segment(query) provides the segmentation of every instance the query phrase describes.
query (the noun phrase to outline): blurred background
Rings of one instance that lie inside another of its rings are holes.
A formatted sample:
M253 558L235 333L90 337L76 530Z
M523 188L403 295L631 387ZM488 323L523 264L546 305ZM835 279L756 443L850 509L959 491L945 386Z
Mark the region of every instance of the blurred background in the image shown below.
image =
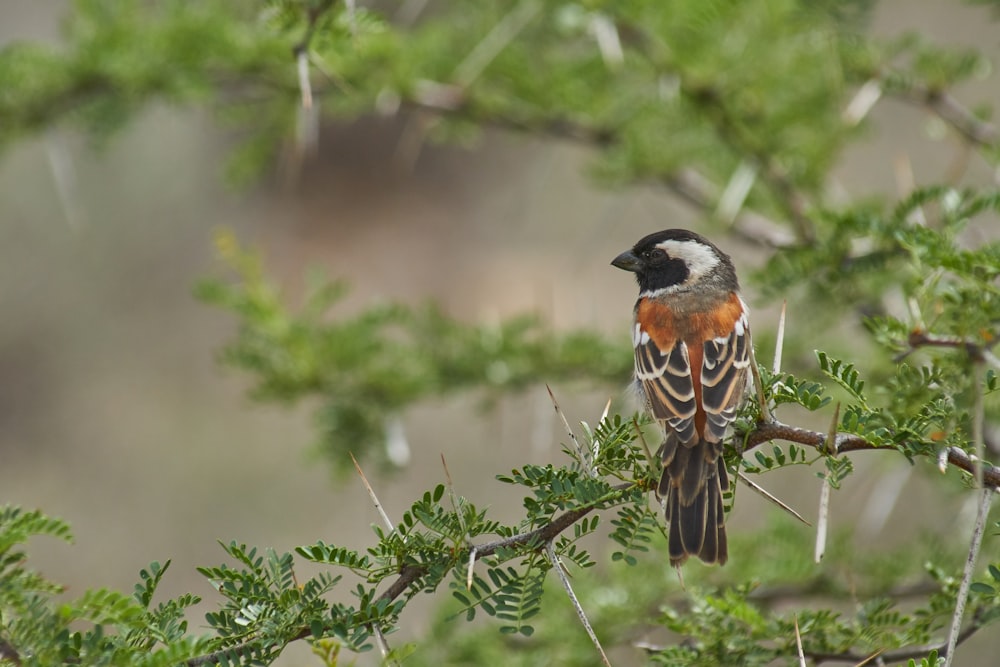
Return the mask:
M607 265L611 258L644 234L670 226L699 227L699 214L655 188L601 189L587 175L591 152L579 146L489 130L470 148L426 145L414 161L398 158L407 119L368 119L349 126L323 125L317 157L306 162L299 178L265 177L245 188L226 185L225 162L236 141L207 112L154 106L100 149L72 133L56 131L21 142L0 159L0 501L40 508L72 523L76 544L39 540L28 545L35 567L79 593L85 587L131 588L139 569L154 559L174 561L162 589L168 596L191 590L213 601L213 592L193 568L223 561L216 539L272 546L282 552L320 539L363 550L378 518L357 478L332 476L327 464L310 455L310 407L281 408L247 399L248 378L218 365L215 355L236 330L232 315L197 302L191 291L198 280L223 273L213 256L212 232L226 226L244 243L263 249L267 269L293 299L302 292L304 270L315 265L353 285L345 310L382 300L437 301L455 317L487 323L515 313L534 312L560 330L581 326L626 337L635 288L632 279ZM372 479L385 508L397 518L417 494L443 479L438 453L448 460L457 491L511 521L521 516L520 498L493 477L519 463L556 461L564 436L541 385L479 413L475 396L424 405L402 416L413 463L397 473ZM920 109L887 101L875 110L871 133L845 156L836 177L851 195L896 191L893 165L885 162L905 145L919 184L945 169ZM999 55L997 27L985 10L945 1L897 0L881 3L874 26L885 35L916 29L943 45L974 45L995 61ZM12 40L57 40L66 1L0 2L0 46ZM596 422L608 398L622 399L620 388L552 387L570 419ZM834 521L857 522L872 499L871 478L859 474L834 499ZM809 471L797 479L774 479L775 489L807 515L813 513L818 483ZM757 498L745 493L729 522L735 531L753 529L767 509ZM758 250L720 238L745 276L760 263ZM962 505L921 508L917 523L948 525ZM775 303L758 303L749 289L757 331L774 329ZM1000 90L975 89L971 101L1000 103ZM875 456L855 459L860 467L888 465ZM421 632L423 619L410 613L408 632ZM919 493L908 511L920 510Z

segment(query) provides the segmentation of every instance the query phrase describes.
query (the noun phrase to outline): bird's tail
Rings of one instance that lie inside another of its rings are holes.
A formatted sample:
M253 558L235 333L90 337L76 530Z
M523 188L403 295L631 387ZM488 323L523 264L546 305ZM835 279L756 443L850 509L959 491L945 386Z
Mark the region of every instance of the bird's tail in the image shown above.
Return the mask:
M726 563L728 552L722 492L729 489L729 482L721 452L721 444L698 440L688 443L680 443L672 434L667 437L660 451L663 468L657 495L665 501L665 513L669 526L669 553L672 567L682 565L692 554L707 563Z

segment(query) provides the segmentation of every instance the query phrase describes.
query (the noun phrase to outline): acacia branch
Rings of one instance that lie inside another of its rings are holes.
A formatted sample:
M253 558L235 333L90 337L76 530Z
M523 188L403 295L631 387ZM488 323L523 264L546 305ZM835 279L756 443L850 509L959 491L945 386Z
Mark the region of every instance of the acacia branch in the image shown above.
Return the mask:
M1000 130L994 125L978 117L946 91L933 88L917 83L904 90L896 90L888 91L896 98L925 108L953 128L969 143L986 148L995 148L1000 140Z
M948 652L948 642L936 645L912 648L878 654L881 663L889 663L898 662L925 657L933 651L937 651L939 657L945 657ZM854 652L834 653L826 653L805 651L806 656L814 660L819 664L826 662L836 662L851 663L856 665L866 663L873 657L870 653L866 655ZM956 646L962 644L984 626L978 614L977 614L971 623L958 635Z
M465 89L455 85L423 80L418 82L411 97L400 101L401 105L412 110L457 118L493 128L520 133L540 135L553 139L572 142L599 149L607 149L619 143L619 135L612 128L587 125L577 121L559 117L535 118L521 118L492 113L473 108ZM654 184L664 187L682 201L704 214L711 215L716 210L721 194L719 186L693 168L683 168L673 173L659 177ZM770 248L782 248L794 245L797 238L777 222L753 210L742 207L730 229L743 240Z
M776 421L766 423L759 423L745 437L745 451L772 440L782 440L810 446L820 451L824 451L827 434L817 431L792 426ZM872 450L899 451L893 448L873 444L861 436L850 434L839 433L836 437L837 452L841 453ZM947 462L964 471L972 476L976 475L977 461L966 452L953 446L945 450ZM1000 488L1000 468L982 461L983 484L996 489Z
M541 551L560 534L588 514L597 509L598 504L591 504L570 510L556 517L551 521L533 530L484 544L470 547L458 555L457 562L465 562L473 549L477 559L492 555L504 548L524 547L531 546L534 550ZM376 600L392 601L399 597L429 572L431 566L410 564L402 567L394 581ZM241 656L252 650L257 641L251 640L241 644L190 659L185 664L189 667L220 663L231 656ZM288 643L309 637L312 633L310 627L303 627L290 639ZM629 482L612 486L613 491L620 493L634 488L636 484ZM454 557L450 554L442 553L442 560L452 561Z
M451 554L442 554L442 560L465 562L474 549L477 559L493 555L503 549L527 547L540 551L552 540L575 523L598 508L598 504L591 504L567 511L533 530L479 545L472 545L458 554L457 559ZM785 424L777 421L758 423L752 430L744 435L745 452L771 440L783 440L813 447L822 452L826 451L828 434ZM430 571L430 566L410 564L402 567L394 581L378 596L378 600L395 601ZM898 451L892 448L876 446L859 435L837 433L835 440L837 453L874 450ZM242 655L254 647L256 642L252 641L189 660L185 663L189 667L218 663L229 656ZM949 447L946 451L948 462L971 475L976 475L976 461L965 452L957 447ZM822 654L805 652L807 656L820 662L859 662L869 657L853 653L835 654ZM909 649L881 656L885 661L900 660L921 656L936 648L941 653L942 647L936 646L931 648ZM1000 468L982 461L983 484L996 489L1000 488ZM960 644L980 627L980 619L974 618L973 623L958 636L957 640ZM635 488L635 483L629 482L612 486L613 491L619 493ZM311 628L303 627L288 643L311 636Z

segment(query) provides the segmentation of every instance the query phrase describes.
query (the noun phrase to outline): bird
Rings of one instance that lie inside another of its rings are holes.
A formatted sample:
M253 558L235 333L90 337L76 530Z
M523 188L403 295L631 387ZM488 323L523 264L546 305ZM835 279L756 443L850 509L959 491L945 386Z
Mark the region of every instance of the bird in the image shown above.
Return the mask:
M705 237L685 229L668 229L645 236L611 262L612 266L635 273L639 288L632 329L635 363L635 381L645 398L646 408L664 429L664 440L658 452L663 467L657 490L669 527L668 547L671 566L679 567L692 555L709 564L727 562L728 550L722 495L730 486L722 454L724 437L746 395L752 350L747 306L740 295L739 281L731 258Z

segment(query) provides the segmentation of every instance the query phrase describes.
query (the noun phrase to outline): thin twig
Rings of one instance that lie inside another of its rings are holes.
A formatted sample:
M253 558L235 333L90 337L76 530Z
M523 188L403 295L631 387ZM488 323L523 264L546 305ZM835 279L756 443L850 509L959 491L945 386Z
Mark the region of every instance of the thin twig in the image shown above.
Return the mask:
M918 659L926 656L933 651L937 651L939 656L943 656L947 650L947 643L935 645L914 647L875 655L865 655L852 652L838 653L806 652L806 656L814 660L818 664L828 662L836 662L853 663L854 665L863 664L873 657L878 657L886 664L906 661L912 659ZM958 639L959 646L982 628L982 624L977 620L962 631Z
M602 663L607 667L611 667L611 664L582 607L561 564L555 551L554 544L551 539L546 545L546 553L551 564L568 595L573 606L580 620L592 642L596 648L601 658Z
M907 349L893 359L897 362L918 348L923 347L938 347L964 350L973 362L982 362L1000 370L1000 360L990 352L989 345L985 345L973 340L959 337L938 335L929 333L921 329L916 329L910 333L907 339ZM994 343L997 337L992 337Z
M946 91L929 88L921 84L914 84L904 91L892 91L892 95L900 99L925 107L951 126L967 141L981 147L995 147L1000 139L1000 130L995 126L981 119L962 105Z
M944 667L951 667L959 640L962 621L976 561L980 550L984 530L994 490L986 487L982 492L982 498L980 503L962 579L957 596L956 605L948 638Z

